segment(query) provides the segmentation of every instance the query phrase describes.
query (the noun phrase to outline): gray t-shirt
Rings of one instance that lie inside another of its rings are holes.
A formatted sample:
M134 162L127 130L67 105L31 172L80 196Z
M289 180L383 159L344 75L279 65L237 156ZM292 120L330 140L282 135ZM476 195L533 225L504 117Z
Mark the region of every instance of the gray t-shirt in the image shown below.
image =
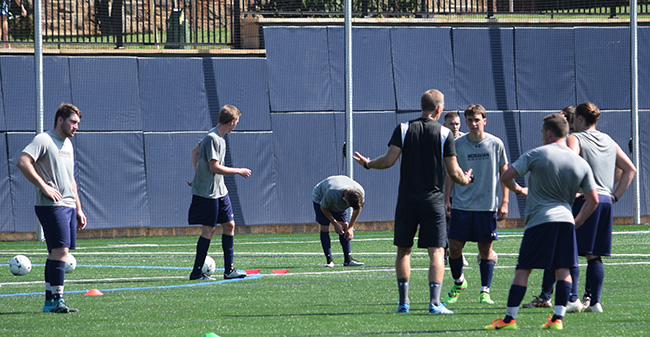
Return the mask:
M53 131L47 131L35 136L31 143L26 146L22 152L30 156L34 161L34 166L39 176L49 185L55 188L61 193L62 197L61 201L55 202L37 189L35 206L53 206L76 207L74 189L74 153L71 141L67 138L61 139Z
M224 138L220 136L215 126L206 134L199 144L200 151L199 155L197 168L195 174L192 186L192 194L209 199L216 199L227 195L228 191L224 182L223 175L213 174L210 170L209 164L211 160L216 160L223 166L226 152L226 143Z
M597 185L597 193L601 195L611 195L614 189L614 179L616 164L617 145L613 139L606 134L596 130L586 130L572 134L579 140L581 151L580 156L585 159L592 169L595 181Z
M500 139L486 132L485 137L479 142L471 141L468 135L457 138L455 142L458 163L463 172L473 168L474 182L465 186L455 185L452 194L452 209L471 211L496 211L498 207L499 203L498 193L500 184L500 167L508 164L504 145Z
M336 175L324 179L315 186L312 193L312 198L313 202L317 203L324 208L334 212L342 212L350 207L347 202L343 198L343 192L348 189L354 189L360 191L365 199L365 192L363 188L360 184L348 177L343 175Z
M528 180L528 195L526 199L526 208L525 213L526 229L549 222L564 222L575 223L571 207L575 199L576 194L581 187L584 192L594 190L596 186L591 169L586 161L568 147L552 143L530 150L519 157L512 165L521 177L530 171L531 173Z

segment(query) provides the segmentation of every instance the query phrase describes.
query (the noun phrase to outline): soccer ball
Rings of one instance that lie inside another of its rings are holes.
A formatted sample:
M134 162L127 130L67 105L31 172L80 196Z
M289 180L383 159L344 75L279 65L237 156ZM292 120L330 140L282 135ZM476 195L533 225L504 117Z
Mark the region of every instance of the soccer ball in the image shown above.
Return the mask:
M76 263L76 258L70 253L67 254L67 259L65 265L65 273L71 273L76 269L77 261Z
M22 255L17 255L12 258L9 264L10 269L11 273L17 276L27 275L32 269L31 261L26 256Z
M203 273L209 276L214 274L216 267L215 261L210 256L206 256L204 264L202 268L202 273Z

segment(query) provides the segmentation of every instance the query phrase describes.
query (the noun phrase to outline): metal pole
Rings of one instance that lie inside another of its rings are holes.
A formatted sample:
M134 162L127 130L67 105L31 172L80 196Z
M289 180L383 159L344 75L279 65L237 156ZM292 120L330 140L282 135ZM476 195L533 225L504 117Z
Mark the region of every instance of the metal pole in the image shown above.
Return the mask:
M354 178L353 169L353 164L354 162L352 157L354 148L353 143L353 101L352 60L352 24L351 20L352 4L352 0L345 0L345 23L344 27L345 35L345 99L346 139L346 175L352 179Z
M43 98L43 56L42 33L42 4L41 0L36 0L34 3L34 54L35 76L36 117L36 134L39 134L43 132L43 113L44 109ZM44 241L44 234L37 218L36 223L36 230L37 240Z
M640 151L639 144L638 106L638 52L637 29L637 0L630 0L630 25L631 47L631 105L632 119L633 161L638 170L640 166L639 155ZM634 224L641 224L640 213L640 191L639 170L635 176L633 183L633 214Z

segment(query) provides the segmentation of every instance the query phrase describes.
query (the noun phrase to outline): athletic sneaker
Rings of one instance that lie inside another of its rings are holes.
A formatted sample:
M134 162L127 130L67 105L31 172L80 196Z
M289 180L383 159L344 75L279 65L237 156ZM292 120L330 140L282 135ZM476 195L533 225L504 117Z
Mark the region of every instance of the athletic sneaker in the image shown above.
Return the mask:
M410 310L410 306L407 304L398 304L398 309L397 307L396 313L408 313Z
M486 292L481 292L479 296L479 303L490 304L495 304L495 302L490 298L490 294Z
M357 261L352 258L348 259L350 260L344 262L344 266L349 267L347 266L353 267L360 266L364 266L365 264L361 262Z
M201 281L210 280L215 280L215 279L204 273L198 275L192 274L190 274L189 279L192 280L197 280Z
M538 296L536 296L531 302L523 304L521 307L524 308L548 308L552 307L552 304L550 299L546 300L544 300Z
M447 309L445 305L441 303L441 305L437 306L431 305L430 303L429 309L429 313L432 314L441 315L445 315L454 314L454 312L448 309Z
M64 300L65 299L61 298L57 300L52 300L51 305L48 312L47 310L46 312L46 307L44 307L43 311L45 312L60 313L68 313L70 312L70 308L66 305Z
M602 313L603 311L602 307L600 303L597 303L595 304L585 308L584 311L587 312L593 312Z
M515 319L512 319L509 323L505 323L502 318L498 318L498 319L493 320L492 324L487 325L486 324L485 329L490 330L517 330L518 328L517 324Z
M584 308L586 308L590 306L590 304L591 300L589 295L584 295L582 299L582 304Z
M233 279L244 278L249 275L245 272L240 272L235 269L233 269L228 273L224 273L224 279Z
M457 302L459 293L466 289L468 285L467 280L463 280L463 284L459 285L454 284L451 289L449 293L445 296L442 302L446 304L452 304Z
M584 308L580 300L576 299L575 301L569 301L566 306L566 311L567 313L576 312L581 312Z
M333 261L334 260L330 260L323 266L329 268L333 268L335 265Z
M557 319L554 321L552 321L552 316L547 319L547 321L542 326L543 329L556 330L562 330L563 328L563 323L562 319Z

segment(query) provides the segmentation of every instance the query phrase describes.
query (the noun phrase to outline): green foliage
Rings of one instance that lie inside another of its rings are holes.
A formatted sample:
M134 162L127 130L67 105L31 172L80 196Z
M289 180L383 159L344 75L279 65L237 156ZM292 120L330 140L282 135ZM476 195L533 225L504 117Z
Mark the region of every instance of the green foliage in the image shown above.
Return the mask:
M16 254L26 254L34 265L31 273L21 278L10 274L6 265L0 267L0 336L201 336L209 332L222 336L385 336L444 332L453 336L488 336L483 326L504 315L508 291L513 275L521 234L521 230L500 230L500 240L494 244L499 257L491 292L496 306L478 304L480 277L475 258L476 244L468 243L464 251L470 264L464 271L470 286L460 296L458 302L449 308L457 313L448 317L428 315L427 255L423 249L413 249L411 284L411 314L394 314L398 297L395 280L392 234L388 232L358 232L352 245L354 257L367 264L363 268L342 268L341 250L336 236L332 233L332 245L336 267L326 269L317 233L309 234L240 235L235 237L235 266L242 269L260 269L264 277L224 283L196 282L187 279L194 256L196 237L175 237L81 240L74 252L78 265L74 272L66 275L66 301L81 311L73 314L46 314L40 312L43 304L42 281L46 249L43 242L4 242L0 247L0 261L6 263ZM648 226L616 226L613 241L614 256L604 259L607 274L602 302L605 314L588 313L568 314L565 319L565 330L553 334L577 336L646 336L650 314L643 294L650 286L650 235ZM553 309L521 309L518 318L520 330L508 332L508 336L528 336L546 333L540 328ZM535 270L531 276L526 300L539 293L542 273ZM220 239L213 239L210 254L222 268ZM96 287L104 292L104 296L84 296L83 292ZM443 293L451 286L451 275L446 269ZM290 269L286 275L274 275L271 270ZM585 273L585 260L580 258L582 281ZM11 294L33 293L38 295L16 296Z

